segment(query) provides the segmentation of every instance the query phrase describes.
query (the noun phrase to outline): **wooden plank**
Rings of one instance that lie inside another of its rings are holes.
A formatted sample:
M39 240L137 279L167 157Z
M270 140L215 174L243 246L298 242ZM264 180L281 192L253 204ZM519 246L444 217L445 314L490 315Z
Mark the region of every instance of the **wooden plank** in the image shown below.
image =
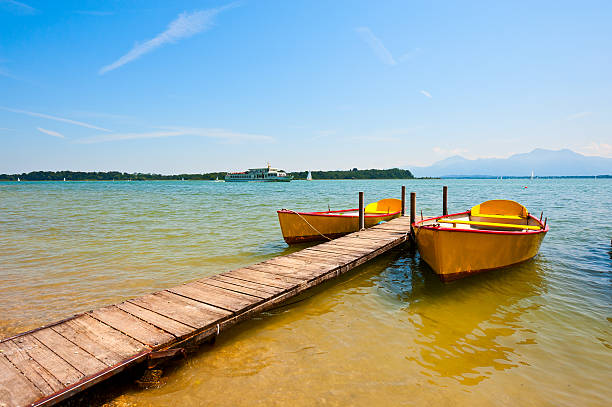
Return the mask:
M403 235L407 234L408 232L404 230L398 230L378 229L376 230L372 230L365 234L359 236L359 238L364 239L370 239L391 240L396 238L400 238Z
M263 263L257 263L252 265L245 267L245 269L254 270L262 272L289 279L289 282L296 283L300 283L311 279L312 272L305 270L300 270L295 268L295 267L277 264Z
M198 283L212 286L238 292L244 294L255 296L262 299L267 299L275 294L269 292L258 289L242 286L221 281L210 278L205 278L207 279L197 280Z
M167 289L172 293L176 294L231 311L239 311L262 301L260 298L237 293L236 292L196 283L191 283Z
M192 327L192 332L196 329L200 329L218 321L231 314L229 311L196 301L166 291L162 291L156 293L130 300L130 302L144 308Z
M409 224L405 225L397 224L381 224L383 225L378 225L368 230L375 231L381 230L384 231L391 231L393 232L397 231L399 233L409 232Z
M0 343L0 356L3 355L31 382L38 388L43 395L49 395L59 390L64 387L58 380L49 373L39 364L34 360L22 349L10 340Z
M349 255L356 259L357 259L370 252L369 250L359 250L352 248L347 248L342 246L322 245L318 245L320 246L315 246L309 249L309 251L333 254L344 254Z
M45 328L32 333L33 336L85 376L93 375L97 372L105 369L107 365L100 361L90 354L78 346L62 336L50 328Z
M307 261L312 263L310 264L325 265L326 267L315 273L314 276L317 276L337 269L346 265L354 260L354 258L344 259L340 259L336 258L329 254L321 253L320 257L315 257L314 255L310 255L298 256L292 257L292 259L302 259Z
M85 376L54 352L41 343L31 335L25 335L12 340L15 344L25 350L28 354L32 358L52 375L64 386L68 386L77 382Z
M86 314L74 319L52 327L59 333L71 340L77 341L82 346L88 346L91 342L93 350L99 345L103 348L111 351L111 353L119 356L121 360L126 359L149 348L149 347L118 330ZM100 355L104 355L103 350Z
M388 239L370 234L369 237L361 236L348 236L335 240L334 243L349 243L352 245L360 245L369 247L381 243L388 241Z
M305 281L307 279L301 279L275 274L268 271L269 266L262 266L258 268L253 268L249 267L234 270L222 273L220 276L225 276L266 285L277 288L288 289L295 287Z
M235 278L228 275L217 275L210 277L210 281L221 282L236 285L240 287L251 288L260 292L269 294L273 295L285 291L285 289L272 286L260 283Z
M118 353L113 349L106 346L102 338L88 334L86 331L76 328L74 324L63 323L56 326L50 327L56 332L72 342L77 344L89 353L108 366L112 366L122 361L122 360L129 355L122 355ZM126 336L125 338L130 338Z
M7 359L0 354L0 406L5 407L12 407L23 406L31 404L35 401L43 396L40 390L35 386Z
M354 254L350 255L345 253L331 253L319 251L308 249L294 254L295 257L307 259L322 260L330 260L336 263L341 265L349 263L353 261L360 256Z
M326 243L311 247L309 250L326 250L324 251L334 250L334 252L353 254L357 256L361 256L370 252L370 250L365 248L353 246L349 247L333 242L328 242L330 243Z
M149 323L150 324L166 331L177 337L181 337L190 333L193 331L193 327L182 323L175 320L159 314L146 308L137 305L133 302L126 301L117 305L117 307Z
M280 273L287 275L293 275L298 273L311 277L333 268L336 266L311 263L304 260L292 258L286 258L278 257L262 262L265 264L287 266L296 270L292 273L291 271L286 271L282 269L279 269L275 272Z
M92 317L149 346L153 348L156 348L174 341L175 337L169 333L158 328L120 309L113 305L95 310L88 313Z

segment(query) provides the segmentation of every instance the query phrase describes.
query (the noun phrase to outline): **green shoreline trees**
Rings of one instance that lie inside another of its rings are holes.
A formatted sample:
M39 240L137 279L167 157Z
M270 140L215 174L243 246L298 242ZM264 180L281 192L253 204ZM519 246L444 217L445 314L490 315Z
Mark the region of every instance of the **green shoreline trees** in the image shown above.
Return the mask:
M218 172L198 174L186 174L168 175L145 173L130 173L113 171L107 172L54 171L36 171L32 172L19 174L0 174L0 181L16 181L19 179L23 181L73 181L119 181L130 180L135 181L158 180L214 180L218 178L222 180L225 176L226 172ZM351 170L321 171L312 171L313 179L411 179L415 177L409 170L405 170L397 168L381 170L376 169L359 170L355 168ZM297 180L302 179L306 179L308 171L288 173Z

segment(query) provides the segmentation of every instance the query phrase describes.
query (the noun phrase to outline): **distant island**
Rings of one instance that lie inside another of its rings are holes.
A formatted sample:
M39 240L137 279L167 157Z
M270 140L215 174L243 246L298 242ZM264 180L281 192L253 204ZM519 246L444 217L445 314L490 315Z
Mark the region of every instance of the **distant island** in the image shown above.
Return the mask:
M114 171L106 172L55 171L36 171L32 172L19 174L0 174L0 181L64 181L114 181L127 181L170 180L207 180L224 179L226 172L217 172L197 174L188 174L168 175L145 173L130 173ZM413 175L409 170L396 168L383 170L379 169L373 169L361 170L354 168L350 170L320 171L313 171L312 175L314 179L326 180L341 179L414 179ZM305 180L309 171L288 173L298 180Z

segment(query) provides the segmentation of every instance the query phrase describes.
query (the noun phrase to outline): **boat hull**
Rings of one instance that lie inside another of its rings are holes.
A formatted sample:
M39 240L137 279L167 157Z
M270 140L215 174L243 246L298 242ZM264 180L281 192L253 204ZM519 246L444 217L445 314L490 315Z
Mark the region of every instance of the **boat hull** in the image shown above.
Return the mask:
M480 272L506 267L526 261L536 256L548 229L544 228L538 231L519 232L505 231L475 230L419 226L418 222L415 227L416 242L422 259L434 270L443 281L450 281Z
M325 241L330 239L334 239L359 230L359 219L358 215L353 216L344 214L349 211L344 211L312 213L301 213L285 210L281 210L277 212L281 229L285 242L289 244L318 241ZM400 212L391 213L389 214L365 215L365 228L370 227L385 221L385 222L400 216Z

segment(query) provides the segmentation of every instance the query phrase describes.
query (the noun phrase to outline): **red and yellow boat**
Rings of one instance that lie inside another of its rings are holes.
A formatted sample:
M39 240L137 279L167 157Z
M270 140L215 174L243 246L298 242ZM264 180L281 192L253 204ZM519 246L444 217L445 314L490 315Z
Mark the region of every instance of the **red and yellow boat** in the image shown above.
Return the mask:
M359 209L351 209L321 212L296 212L291 210L283 209L277 211L280 225L284 240L289 244L317 241L322 241L337 238L359 230ZM384 221L388 221L401 215L401 199L384 199L367 205L364 209L365 228L370 227Z
M524 206L512 200L490 200L475 206L470 211L421 220L413 225L418 249L422 258L439 276L442 281L451 281L472 274L517 264L532 258L538 253L541 243L549 229L542 220L530 215Z

